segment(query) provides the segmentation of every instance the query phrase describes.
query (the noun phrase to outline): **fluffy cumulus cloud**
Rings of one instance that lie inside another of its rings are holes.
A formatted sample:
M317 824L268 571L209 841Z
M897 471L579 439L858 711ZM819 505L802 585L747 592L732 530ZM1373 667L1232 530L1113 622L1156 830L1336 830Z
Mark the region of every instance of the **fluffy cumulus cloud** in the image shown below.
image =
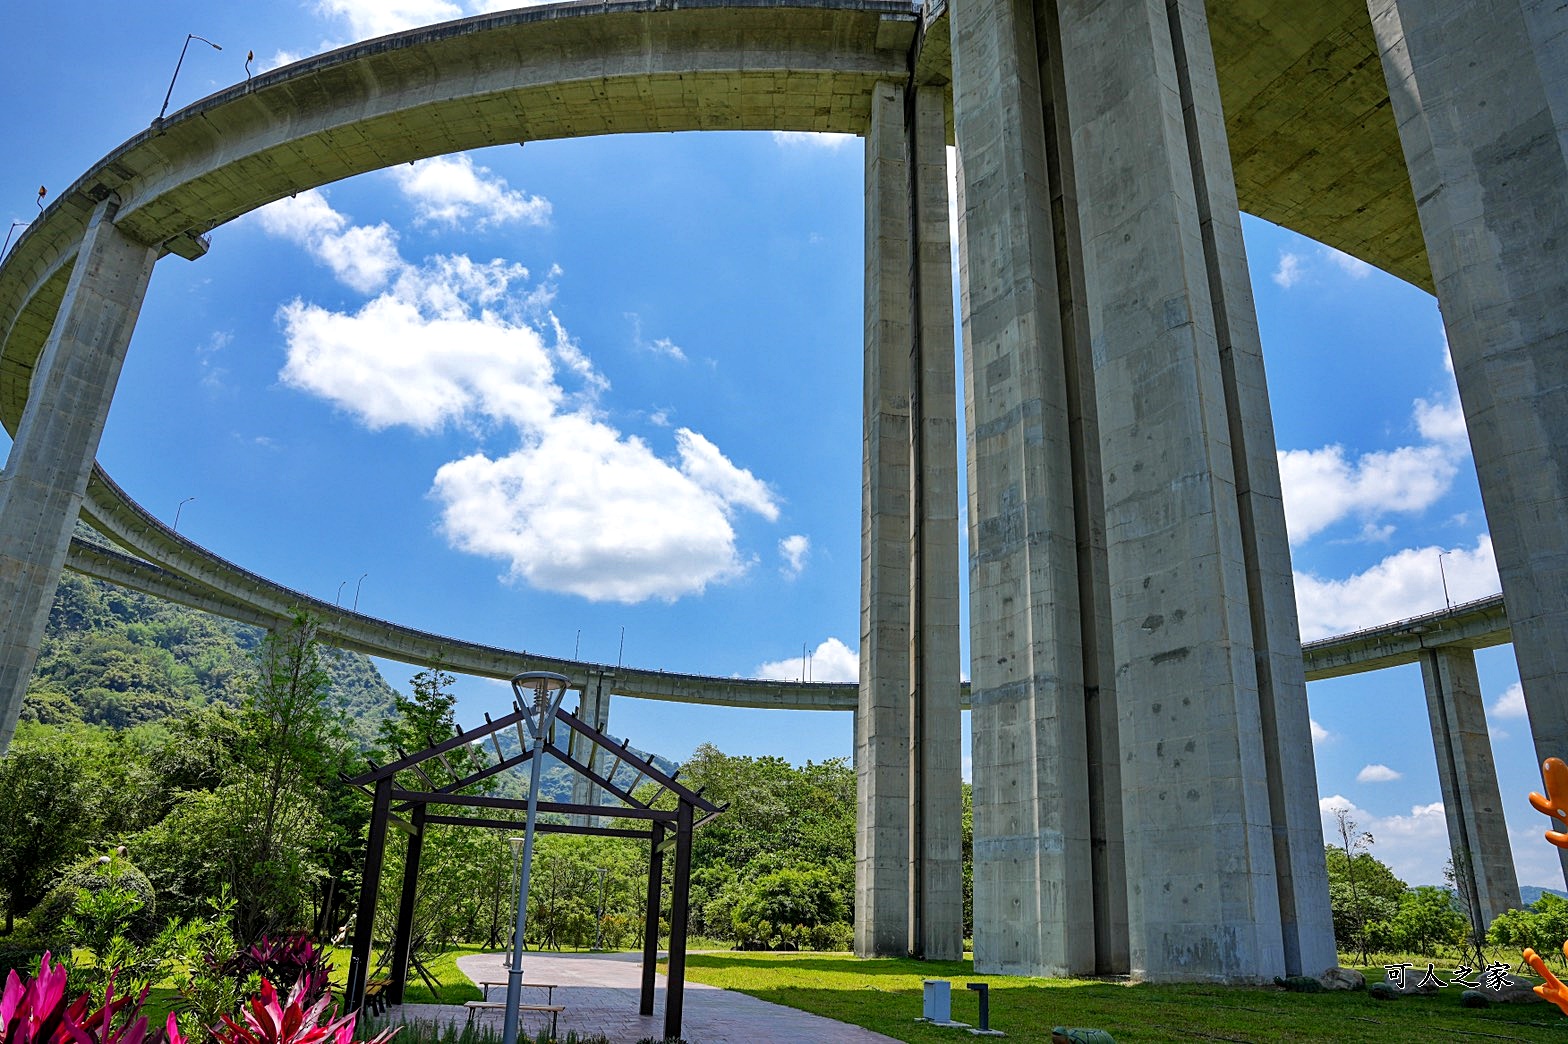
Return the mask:
M1334 734L1324 727L1314 719L1309 719L1311 735L1311 740L1314 747L1332 740L1336 738Z
M1288 531L1292 544L1299 544L1348 518L1361 522L1361 539L1387 540L1395 530L1382 519L1391 514L1414 514L1427 510L1449 492L1469 453L1468 435L1451 374L1444 390L1431 398L1417 398L1412 405L1411 423L1421 438L1421 443L1353 456L1341 445L1282 450L1278 454Z
M482 229L494 225L514 222L536 226L547 224L551 211L549 200L511 188L505 180L473 162L468 155L438 157L391 169L390 173L403 193L415 203L417 219L421 222L454 227L466 226Z
M1304 260L1302 255L1295 253L1282 251L1279 256L1278 266L1272 276L1273 281L1282 288L1289 289L1296 285L1302 279Z
M1288 290L1304 283L1316 283L1321 281L1321 274L1327 270L1339 273L1352 279L1359 280L1366 278L1373 270L1373 265L1326 245L1322 245L1314 252L1309 253L1286 251L1280 252L1277 266L1272 278L1276 285Z
M731 579L744 570L729 517L737 505L725 494L657 456L646 444L582 414L557 416L519 450L494 461L480 453L441 467L432 493L443 506L443 529L456 548L508 561L511 576L545 590L577 594L592 600L632 602L700 593L708 584Z
M1371 833L1375 841L1371 850L1373 855L1390 866L1396 875L1411 885L1442 883L1442 869L1450 856L1444 807L1441 801L1412 806L1409 814L1380 816L1357 806L1346 797L1337 794L1320 799L1320 811L1325 841L1332 845L1340 844L1340 832L1335 810L1345 808L1357 832Z
M1376 783L1396 781L1402 778L1402 773L1380 763L1365 765L1358 773L1356 779L1360 783Z
M672 600L741 575L751 563L738 549L734 520L743 511L776 521L779 502L767 484L729 459L710 439L688 428L676 429L666 454L606 423L594 404L609 384L552 312L548 285L530 285L526 269L503 261L476 262L465 256L438 256L413 264L398 255L396 237L386 226L356 226L314 191L274 205L261 213L262 228L301 245L348 285L372 297L356 309L338 311L297 298L278 312L287 347L282 382L327 401L373 430L402 425L426 433L455 426L477 432L512 431L517 448L497 457L478 452L439 468L430 494L440 506L442 531L454 548L503 560L507 577L542 589L613 601Z
M1324 579L1309 573L1296 572L1295 583L1302 638L1309 641L1414 616L1443 606L1445 577L1450 600L1457 603L1493 594L1501 588L1489 535L1480 536L1474 548L1443 549L1435 546L1405 549L1388 556L1365 571L1342 579Z
M1505 690L1492 705L1489 710L1491 715L1500 718L1508 718L1521 719L1527 717L1527 711L1521 682L1516 681Z
M799 576L804 569L809 556L810 546L810 538L802 534L793 534L779 541L778 551L785 564L779 572L787 578L792 579Z
M1369 521L1387 513L1412 513L1424 511L1448 492L1459 469L1454 453L1446 446L1432 445L1400 447L1393 450L1368 453L1352 460L1341 445L1331 445L1319 449L1280 451L1279 461L1288 529L1292 543L1303 542L1350 515Z
M756 667L752 677L784 681L800 681L804 678L818 682L856 682L859 678L859 661L857 652L848 648L843 642L835 637L829 637L813 650L808 650L800 656L762 663Z

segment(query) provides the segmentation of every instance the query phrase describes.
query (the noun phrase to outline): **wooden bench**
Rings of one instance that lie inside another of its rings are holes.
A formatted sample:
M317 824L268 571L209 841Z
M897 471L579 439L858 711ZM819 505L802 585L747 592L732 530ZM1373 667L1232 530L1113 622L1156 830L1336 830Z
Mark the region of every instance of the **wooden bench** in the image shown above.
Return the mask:
M392 984L390 979L371 980L366 985L362 1006L371 1013L379 1015L385 1013L387 1005L387 999L383 991Z
M565 1010L565 1005L519 1003L516 1007L519 1012L549 1012L551 1016L551 1038L556 1036L558 1015ZM505 1001L468 1001L464 1003L468 1011L466 1027L471 1028L476 1017L480 1012L489 1010L504 1011L507 1006Z
M545 989L547 993L547 1003L553 1003L553 990L559 986L555 984L532 982L519 983L522 988L532 988ZM489 1001L491 988L497 988L504 989L508 987L509 983L505 981L498 982L490 981L482 981L478 983L484 993L484 1000Z

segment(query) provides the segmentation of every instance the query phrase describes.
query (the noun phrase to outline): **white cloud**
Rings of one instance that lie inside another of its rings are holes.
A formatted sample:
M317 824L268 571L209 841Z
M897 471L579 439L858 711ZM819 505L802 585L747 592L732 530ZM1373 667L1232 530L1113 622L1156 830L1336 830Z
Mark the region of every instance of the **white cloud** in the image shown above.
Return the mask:
M374 226L350 226L346 216L334 210L320 190L312 189L275 202L257 211L257 217L266 232L290 240L303 247L315 258L329 267L337 279L359 292L368 293L381 288L404 264L398 252L396 232L383 222Z
M1369 851L1388 866L1409 885L1441 884L1444 865L1451 856L1443 804L1439 801L1412 807L1409 815L1378 816L1356 805L1344 796L1336 794L1320 799L1320 812L1325 842L1331 845L1340 845L1340 837L1334 809L1341 807L1348 809L1358 831L1372 834L1374 841Z
M759 514L770 522L777 520L779 509L771 490L748 470L736 467L710 440L684 426L675 432L681 472L699 487L712 494L728 514L735 507L743 507Z
M1320 247L1321 256L1330 262L1347 275L1357 280L1366 278L1373 270L1373 266L1366 262L1329 246L1324 245Z
M809 674L809 680L819 682L856 682L859 678L859 660L857 652L848 648L843 642L835 637L830 637L805 655L759 664L752 676L757 678L786 681L801 681L804 674Z
M324 16L345 19L355 40L362 40L412 28L462 17L465 13L462 7L447 0L317 0L316 9Z
M1490 709L1491 714L1500 718L1527 718L1527 710L1521 683L1516 681L1494 702Z
M1281 251L1278 266L1272 277L1276 284L1285 289L1290 289L1302 279L1304 258L1299 254Z
M1446 399L1430 400L1423 398L1416 400L1414 405L1415 419L1420 434L1429 441L1458 443L1468 446L1468 434L1462 408L1455 393L1451 393Z
M1311 740L1314 747L1337 738L1335 735L1321 725L1314 719L1309 719L1311 735Z
M511 222L519 222L537 226L547 224L551 213L549 200L512 189L504 178L492 174L488 168L477 166L468 155L438 157L390 169L390 173L401 191L416 204L418 221L454 227L469 225L479 229Z
M445 465L436 474L432 495L442 504L442 530L459 550L504 559L509 565L508 576L542 589L579 595L594 601L639 602L653 597L670 601L745 572L728 518L734 504L654 454L645 443L581 414L553 417L540 434L516 451L495 461L480 453Z
M1358 773L1356 779L1360 783L1372 783L1391 782L1402 778L1402 773L1387 766L1379 763L1365 765Z
M785 563L780 572L787 578L792 579L799 576L804 569L810 550L810 538L801 534L793 534L779 541L778 550Z
M1442 549L1434 546L1405 549L1387 557L1365 571L1340 580L1320 578L1310 573L1296 572L1295 583L1302 638L1307 641L1394 621L1443 608L1445 574L1450 598L1455 604L1496 593L1500 588L1490 536L1481 534L1474 549ZM1439 569L1439 552L1444 552L1443 573Z
M633 343L638 349L682 363L688 362L688 358L683 349L667 337L658 338L650 342L644 338L641 316L636 313L628 312L625 317L633 323Z
M1410 446L1364 454L1352 462L1341 445L1332 445L1313 450L1283 450L1278 453L1288 532L1292 543L1300 543L1351 514L1370 519L1388 512L1418 512L1426 509L1447 493L1458 470L1452 451L1441 445Z
M743 574L750 564L737 549L732 519L742 509L776 521L779 507L767 484L734 463L711 441L687 427L675 431L673 456L661 457L640 439L625 436L594 414L593 400L608 384L549 308L551 286L526 287L527 270L501 260L480 264L463 255L432 257L417 266L402 260L389 233L380 276L370 281L353 249L367 226L352 226L318 194L306 194L262 216L263 228L306 246L350 286L381 291L355 311L335 311L297 299L279 309L288 352L282 382L327 400L375 431L399 424L426 433L457 424L475 430L514 429L519 447L498 458L479 452L439 468L430 494L441 504L441 529L455 549L505 560L508 578L594 600L675 599ZM563 386L563 376L574 376L581 388L574 397Z
M827 132L773 131L772 136L775 143L783 148L805 148L836 152L857 139L858 135Z

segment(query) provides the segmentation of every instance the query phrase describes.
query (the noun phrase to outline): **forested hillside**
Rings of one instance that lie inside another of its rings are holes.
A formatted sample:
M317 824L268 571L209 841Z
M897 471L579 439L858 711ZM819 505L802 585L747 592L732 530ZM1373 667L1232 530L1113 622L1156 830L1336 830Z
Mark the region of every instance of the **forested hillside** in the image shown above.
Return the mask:
M78 722L122 728L159 721L211 703L238 708L243 697L252 658L264 635L260 630L67 572L59 585L22 714L23 720L59 725ZM367 656L325 648L325 664L330 680L329 705L348 713L350 733L366 746L374 739L378 722L391 714L394 692Z

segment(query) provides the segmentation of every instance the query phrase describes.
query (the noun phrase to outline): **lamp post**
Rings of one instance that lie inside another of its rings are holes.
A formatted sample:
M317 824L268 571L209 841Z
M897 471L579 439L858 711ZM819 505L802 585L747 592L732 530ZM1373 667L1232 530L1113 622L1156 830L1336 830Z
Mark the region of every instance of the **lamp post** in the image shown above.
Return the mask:
M525 841L524 837L509 837L508 842L511 847L513 855L513 872L510 883L511 896L513 909L512 921L515 926L516 921L518 876L521 851ZM514 945L509 945L504 967L510 970Z
M188 34L185 42L182 46L182 50L173 75L162 107L155 123L161 122L164 117L172 95L172 91L176 81L190 42L194 39L207 44L215 50L222 51L222 46L195 34Z
M180 516L184 505L195 500L197 498L193 496L182 499L177 508L176 515L173 524L172 529L177 532Z
M31 221L13 220L10 225L3 246L0 246L0 257L3 257L9 248L9 244L12 235L18 227L26 227Z
M596 937L593 948L595 950L602 950L603 936L603 927L605 904L605 885L608 868L601 867L597 869L600 882L600 893Z
M368 576L368 572L365 572L359 579L356 585L356 589L353 606L353 611L357 612L357 604L359 599L360 591L363 581Z
M526 923L527 900L544 750L555 717L570 681L565 676L547 672L531 672L514 676L512 683L517 708L523 712L530 739L531 775L523 842L511 965L508 976L503 1044L518 1044L519 1010L523 973L521 955ZM532 691L531 706L525 703L525 689Z
M1451 611L1452 605L1446 580L1446 572L1444 568L1443 560L1444 556L1451 552L1445 551L1439 551L1438 555L1439 559L1439 567L1445 601L1445 607Z

